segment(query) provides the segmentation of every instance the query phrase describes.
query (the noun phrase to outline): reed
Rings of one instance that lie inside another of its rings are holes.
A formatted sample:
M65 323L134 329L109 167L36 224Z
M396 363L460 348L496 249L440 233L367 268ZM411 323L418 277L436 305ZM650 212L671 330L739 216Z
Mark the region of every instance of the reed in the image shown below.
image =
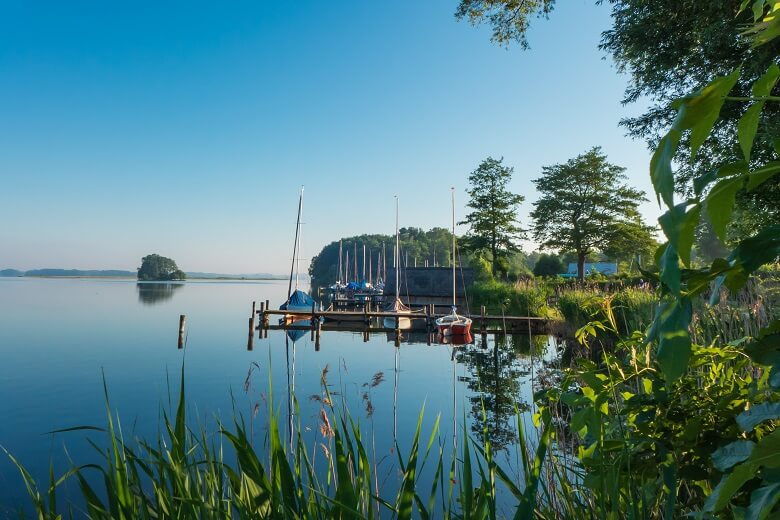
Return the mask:
M446 458L437 422L425 438L421 430L423 411L418 416L416 430L403 449L396 443L396 467L400 476L398 491L389 496L378 487L376 458L369 437L343 403L336 405L327 385L327 372L323 372L319 440L307 446L299 430L291 444L284 442L269 386L267 440L260 450L253 443L244 420L235 410L230 424L219 424L215 432L188 426L183 368L176 410L163 411L158 439L129 441L123 437L118 416L112 412L105 380L106 423L105 427L81 426L53 433L102 431L105 435L104 447L92 442L98 461L74 466L56 479L52 471L48 483L41 484L9 453L28 490L35 516L42 520L79 517L95 519L268 518L294 519L309 518L497 518L498 497L502 492L516 498L518 518L529 518L549 507L538 501L543 466L553 430L544 428L534 453L527 452L527 435L518 419L523 478L519 479L496 463L486 431L481 439L465 436ZM76 480L79 494L64 504L60 492L64 483ZM423 483L419 477L428 464L434 467L434 477ZM376 375L372 383L382 380Z

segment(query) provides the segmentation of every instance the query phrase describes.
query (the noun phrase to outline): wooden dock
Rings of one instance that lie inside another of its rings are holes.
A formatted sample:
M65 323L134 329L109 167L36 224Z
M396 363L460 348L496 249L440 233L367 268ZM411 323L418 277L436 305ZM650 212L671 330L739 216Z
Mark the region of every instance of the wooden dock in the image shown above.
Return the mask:
M269 309L262 301L260 309L256 311L259 318L258 328L266 329L270 327L271 317L275 316L293 323L300 320L311 320L312 324L321 320L325 322L319 326L322 330L335 330L362 331L367 327L371 328L374 320L395 320L395 327L375 327L377 332L382 332L398 330L398 321L402 319L411 319L411 327L405 330L425 331L434 329L436 319L446 314L436 313L433 304L413 310L412 314L388 312L374 309L372 305L365 305L362 310L318 310L313 305L311 311L290 311ZM549 322L546 318L493 315L487 315L483 306L480 314L463 314L472 319L472 334L544 334L549 332Z

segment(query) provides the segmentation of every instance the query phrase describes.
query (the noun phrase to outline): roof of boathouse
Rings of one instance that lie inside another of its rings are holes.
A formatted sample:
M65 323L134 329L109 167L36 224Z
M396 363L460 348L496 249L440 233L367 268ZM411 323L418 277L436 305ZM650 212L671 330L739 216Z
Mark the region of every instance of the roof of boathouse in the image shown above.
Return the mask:
M617 274L617 263L607 262L596 262L592 263L586 262L584 265L584 271L586 274L596 272L606 275L613 275ZM569 263L567 271L567 274L578 274L577 263Z

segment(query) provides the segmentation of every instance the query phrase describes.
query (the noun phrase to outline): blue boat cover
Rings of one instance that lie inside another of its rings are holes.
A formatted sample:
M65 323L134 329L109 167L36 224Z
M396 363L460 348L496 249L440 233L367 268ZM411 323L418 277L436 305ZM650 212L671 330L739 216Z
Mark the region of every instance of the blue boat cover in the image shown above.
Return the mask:
M346 287L346 289L351 290L358 290L361 288L360 284L359 284L355 282L349 282Z
M291 329L293 330L288 329L285 334L287 335L291 341L295 342L299 340L305 336L307 331L300 329Z
M301 307L310 308L315 303L312 297L306 293L300 290L295 290L286 302L280 306L280 310L288 310L289 307Z

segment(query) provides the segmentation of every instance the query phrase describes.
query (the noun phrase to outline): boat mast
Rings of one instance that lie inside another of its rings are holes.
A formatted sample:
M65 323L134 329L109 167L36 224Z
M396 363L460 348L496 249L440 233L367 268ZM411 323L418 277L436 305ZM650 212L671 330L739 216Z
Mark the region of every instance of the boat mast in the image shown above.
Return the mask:
M293 254L291 268L291 272L288 287L288 301L292 293L292 283L294 272L295 274L298 243L299 242L300 220L301 211L302 207L303 191L303 187L302 186L299 198L298 215L297 214L296 229ZM296 276L296 290L297 288L297 274Z
M455 189L454 187L451 188L452 206L452 277L453 299L452 308L453 306L453 313L455 313L456 303L456 281L455 258L455 208L454 193Z
M399 239L398 216L398 198L396 195L395 199L396 205L396 253L397 257L395 273L395 292L396 298L400 300L400 281L399 277L400 265L400 244Z
M297 249L295 276L296 279L295 284L295 288L297 291L299 283L300 251L300 247L302 231L301 224L301 219L303 200L303 193L304 189L302 185L301 190L299 208L298 221L298 225L297 242L298 240Z
M342 270L343 266L342 259L342 240L340 240L339 243L339 253L338 274L338 283L341 284L343 280L343 276Z

